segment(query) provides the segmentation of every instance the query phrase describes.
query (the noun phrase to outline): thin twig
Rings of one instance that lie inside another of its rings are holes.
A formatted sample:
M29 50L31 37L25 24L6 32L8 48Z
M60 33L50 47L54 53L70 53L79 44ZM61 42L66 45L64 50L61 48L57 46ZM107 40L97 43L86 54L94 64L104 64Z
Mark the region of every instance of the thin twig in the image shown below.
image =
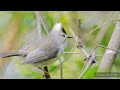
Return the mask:
M102 57L104 55L96 55L96 57Z
M118 50L113 49L108 47L106 47L102 45L97 45L96 48L99 47L100 47L111 50L116 51L120 53L120 51Z
M88 69L95 63L96 63L96 54L95 54L97 46L95 46L91 52L88 58L86 58L86 63L84 65L83 70L82 68L81 73L78 77L78 79L81 79Z
M94 32L98 29L102 27L106 24L112 21L117 21L117 20L110 17L112 19L110 19L97 27L95 29L91 30L90 31L90 32L80 39L83 41L86 37L88 37L88 35L92 34ZM113 11L112 16L114 13ZM116 15L118 13L117 11Z
M93 64L94 63L96 62L95 57L96 56L92 53L93 54L90 54L87 52L82 44L81 39L76 35L75 34L72 29L69 29L72 34L74 39L77 44L77 48L80 49L85 56L86 58L86 62L83 69L82 73L80 74L78 78L81 78L84 74Z
M81 70L82 71L81 74L79 75L79 77L78 77L79 79L82 78L85 73L92 66L93 63L90 63L93 62L93 58L95 60L95 58L96 56L100 56L100 55L96 55L94 54L94 55L92 55L93 57L91 58L92 60L89 60L89 64L87 64L87 61L82 70ZM105 48L105 49L109 49L114 51L116 51L120 53L120 51L119 50L114 50L115 49L108 48L102 45L96 45L91 52L91 54L94 53L98 47ZM90 62L90 61L92 61ZM96 61L95 61L96 62Z
M96 62L95 57L95 49L94 51L89 59L88 61L87 59L87 61L84 67L85 67L79 76L78 79L81 79L88 69Z
M64 59L63 64L65 61L68 61L68 60L71 54L74 50L76 48L76 45L74 45L67 57ZM54 76L59 67L60 67L60 64L57 66L57 68L55 69L54 73L51 75ZM75 74L75 73L74 73ZM76 76L76 75L75 76Z
M41 15L41 12L39 12L40 18L41 18L41 22L48 36L48 32L49 33L47 28Z
M74 45L70 52L63 62L67 61L72 53L76 47L76 45Z
M78 52L62 52L65 54L82 54L84 53ZM96 57L102 57L104 55L96 55Z
M81 40L76 36L71 28L69 28L69 29L72 34L74 39L77 44L77 46L82 52L85 56L86 58L90 56L89 55L85 49L84 48L82 44L81 45Z
M78 52L62 52L65 54L82 54L84 53Z
M36 19L37 26L38 34L39 39L41 39L41 35L42 27L40 21L41 20L40 16L39 11L35 11Z
M95 28L96 29L90 30L90 32L83 37L82 37L81 41L82 40L87 37L87 36L91 34L101 27L108 23L109 22L104 22L104 23Z
M107 21L108 23L102 27L101 28L96 37L94 41L99 44L100 42L101 44L102 39L103 41L104 36L108 29L107 28L111 25L112 21L111 21L116 15L114 11L109 14L105 15L105 17L101 23L102 25L102 23Z
M60 79L63 79L63 64L60 56L59 60L60 64Z

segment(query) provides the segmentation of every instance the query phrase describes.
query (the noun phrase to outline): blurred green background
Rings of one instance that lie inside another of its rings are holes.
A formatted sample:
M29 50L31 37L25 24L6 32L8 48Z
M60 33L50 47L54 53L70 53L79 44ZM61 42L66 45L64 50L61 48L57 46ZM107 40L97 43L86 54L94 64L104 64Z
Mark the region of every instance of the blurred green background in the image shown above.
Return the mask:
M115 26L116 22L117 21L113 21L113 19L117 19L119 12L115 11L41 11L41 16L44 21L45 24L49 31L49 33L54 24L61 21L68 35L72 35L68 28L72 28L73 31L82 38L83 38L82 41L86 49L89 53L96 44L100 44L106 46L107 46ZM36 21L35 11L0 11L0 52L15 51L19 50L22 47L27 43L37 38ZM40 78L38 79L43 79L42 74L43 76L43 73L31 69L32 66L28 65L22 65L21 63L24 59L25 58L17 57L11 57L13 58L1 59L0 60L0 78L30 78L35 79ZM71 54L67 60L68 54L62 54L62 58L64 62L63 65L63 77L66 79L72 79L77 78L81 71L85 62L84 59L84 55L80 54ZM87 79L94 78L95 75L102 58L104 54L105 50L104 48L97 48L96 55L101 55L97 57L96 58L98 62L98 63L94 64L85 74L83 78ZM60 61L56 61L56 62L50 65L49 67L49 71L53 79L60 78L60 71L58 66ZM112 72L120 72L120 54L118 54L112 68ZM74 46L75 43L73 39L69 40L68 46L65 48L65 52L70 52L70 51ZM77 21L80 17L81 22L80 26L80 30L78 29L78 25ZM46 33L43 27L42 28L42 34L46 36ZM80 52L80 50L76 48L75 47L74 52ZM96 27L97 29L93 33L89 34L88 33L95 29ZM102 27L98 27L101 26L102 24Z

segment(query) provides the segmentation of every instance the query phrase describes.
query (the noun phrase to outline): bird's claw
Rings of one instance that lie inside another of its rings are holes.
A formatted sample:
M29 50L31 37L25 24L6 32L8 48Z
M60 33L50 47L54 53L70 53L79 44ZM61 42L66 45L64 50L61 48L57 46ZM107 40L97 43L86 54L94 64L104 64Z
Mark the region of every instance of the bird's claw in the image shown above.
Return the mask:
M45 73L43 76L43 79L45 76L46 79L50 79L50 74L49 73Z

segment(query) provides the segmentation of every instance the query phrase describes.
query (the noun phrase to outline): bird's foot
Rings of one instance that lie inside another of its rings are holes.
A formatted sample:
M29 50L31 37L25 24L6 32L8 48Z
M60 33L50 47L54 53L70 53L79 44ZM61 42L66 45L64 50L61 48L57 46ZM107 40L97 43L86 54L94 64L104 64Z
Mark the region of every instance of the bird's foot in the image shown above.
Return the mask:
M44 76L46 79L50 79L51 76L50 75L48 72L44 72L43 78Z
M43 79L45 76L46 79L50 79L51 77L49 73L40 67L37 68L40 69L44 72Z

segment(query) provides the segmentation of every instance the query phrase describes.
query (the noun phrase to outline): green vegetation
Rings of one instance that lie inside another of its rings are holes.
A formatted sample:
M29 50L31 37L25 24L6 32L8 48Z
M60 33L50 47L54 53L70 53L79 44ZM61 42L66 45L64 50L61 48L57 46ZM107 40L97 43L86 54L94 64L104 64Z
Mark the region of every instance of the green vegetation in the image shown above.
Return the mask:
M49 31L49 33L54 24L61 21L68 35L72 35L69 29L70 27L76 34L80 35L81 38L87 35L82 41L84 45L86 50L90 53L90 52L96 44L100 44L106 46L108 45L111 36L114 30L115 24L116 26L116 21L110 21L111 23L105 28L105 32L100 42L96 42L97 37L101 34L100 32L106 25L106 24L101 27L100 28L99 26L110 19L111 18L117 19L118 13L114 11L114 17L112 14L113 12L100 12L95 11L95 12L72 11L41 11L41 16L44 21L45 24ZM30 42L36 38L38 34L37 35L36 24L36 19L35 12L33 11L26 11L18 12L20 11L13 12L11 11L7 12L1 11L0 14L0 52L12 51L16 51L20 49L25 44ZM0 59L0 74L0 78L4 78L4 75L6 71L6 68L11 68L11 71L8 73L7 78L12 78L8 75L12 73L13 75L17 74L13 71L13 74L12 72L12 68L8 65L12 62L14 62L14 66L13 66L18 73L19 71L19 76L27 78L31 78L35 79L36 78L43 79L43 72L41 72L35 71L31 69L31 65L23 65L21 64L24 59L25 58L13 57L12 58L8 58L4 60L4 61ZM68 59L69 60L66 59L68 55L69 54L62 54L63 61L66 60L63 64L63 78L67 79L70 78L77 78L79 74L80 74L85 62L84 60L85 58L83 54L71 54ZM105 49L99 47L96 51L96 55L102 55L98 57L96 57L96 59L98 63L93 65L85 74L83 78L87 79L94 78L95 74L97 71L103 55L104 55ZM49 67L49 71L53 79L54 78L60 78L60 71L59 67L58 66L60 61L56 61L56 62L50 65ZM115 72L120 72L120 63L119 58L120 60L120 54L118 54L116 59L113 65L112 71ZM73 48L75 44L75 40L70 40L68 41L68 45L65 49L65 52L70 52L72 48ZM81 20L80 31L77 26L77 21L79 17ZM46 33L44 28L42 25L42 34L46 36ZM99 27L98 29L94 32L90 34L87 34L90 32L96 28L96 27ZM80 52L80 50L76 48L75 48L73 52ZM57 70L56 71L57 66L58 68ZM4 68L4 73L3 71ZM14 77L15 78L18 76Z

